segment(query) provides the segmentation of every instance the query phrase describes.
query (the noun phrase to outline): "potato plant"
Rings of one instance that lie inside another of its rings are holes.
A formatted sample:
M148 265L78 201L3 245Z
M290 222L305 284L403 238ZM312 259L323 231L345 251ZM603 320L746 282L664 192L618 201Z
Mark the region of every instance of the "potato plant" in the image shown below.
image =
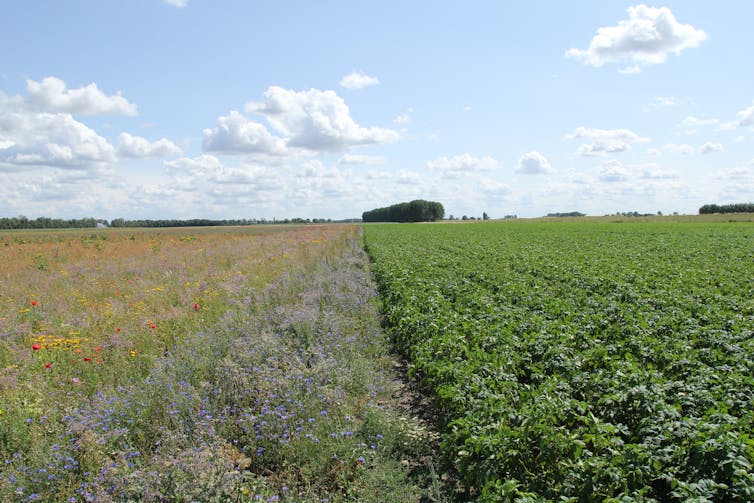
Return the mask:
M754 342L754 225L749 223L593 222L502 222L452 225L367 225L365 239L373 261L390 338L411 362L411 373L435 391L444 417L443 454L460 472L468 497L484 501L754 501Z

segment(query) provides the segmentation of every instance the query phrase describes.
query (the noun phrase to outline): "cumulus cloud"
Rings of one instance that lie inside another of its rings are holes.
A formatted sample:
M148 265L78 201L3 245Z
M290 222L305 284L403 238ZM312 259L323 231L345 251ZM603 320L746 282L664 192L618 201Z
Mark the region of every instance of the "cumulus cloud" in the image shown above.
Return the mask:
M630 150L631 144L648 140L627 129L614 129L610 130L579 127L572 133L566 135L566 139L572 139L583 138L591 141L591 144L585 144L579 147L578 153L583 156L591 156L622 152Z
M340 81L340 85L345 88L351 90L358 90L370 86L380 84L380 80L375 77L370 76L362 72L353 72L343 77Z
M418 174L414 172L403 170L399 170L397 180L396 178L396 183L405 185L422 186L423 184L423 178Z
M338 164L343 165L377 165L386 163L387 159L383 156L365 155L349 154L345 154L339 159Z
M82 88L68 89L64 81L53 76L44 78L41 82L27 80L27 89L30 104L41 111L52 112L60 112L81 115L126 115L133 116L138 114L136 105L130 102L119 94L109 96L105 95L94 82Z
M642 169L641 176L643 179L656 180L662 180L677 179L681 177L677 172L673 170L665 169L659 167L653 164L650 164Z
M713 152L721 152L724 150L722 145L718 143L706 142L698 148L701 154L705 154Z
M70 114L34 113L18 111L0 115L0 165L5 164L6 169L10 166L42 166L83 169L94 167L101 167L116 161L114 149L107 140L85 125L75 120Z
M607 182L618 182L627 180L629 176L628 172L620 162L616 160L611 159L603 162L600 168L599 175L599 180Z
M475 157L468 153L462 154L450 157L441 157L430 161L426 163L426 167L431 170L436 170L442 172L447 178L458 178L471 173L494 170L500 167L500 162L490 156L480 157Z
M118 137L120 145L118 151L118 155L125 157L138 158L165 157L179 155L182 153L181 149L173 142L165 138L152 142L142 137L136 136L123 132Z
M207 194L218 199L218 204L229 205L228 201L222 201L223 195L232 196L247 196L258 191L270 191L283 189L284 185L275 171L269 168L253 164L247 163L236 166L226 166L215 156L205 154L194 158L186 157L164 162L165 167L168 173L175 176L174 188L198 194Z
M486 178L479 180L478 190L485 195L496 197L504 197L510 195L512 191L511 187L497 180Z
M550 162L540 153L536 151L532 151L521 156L518 167L516 169L516 173L531 174L545 174L552 173L555 171L550 164Z
M179 174L200 175L206 175L218 172L222 169L223 165L217 157L205 154L194 158L186 157L164 162L165 168L170 172Z
M744 110L740 111L737 115L738 115L738 126L750 126L754 124L754 105Z
M219 117L217 124L214 128L203 129L203 150L210 152L216 152L230 154L249 154L254 153L274 155L284 155L287 151L284 140L271 134L263 124L250 120L236 111L232 111L226 116Z
M565 53L566 57L575 59L593 67L600 67L607 63L630 62L629 66L623 69L622 73L637 73L643 65L664 63L670 53L679 54L685 49L696 47L708 37L705 32L688 24L680 24L668 7L655 8L642 5L628 7L628 19L619 21L618 26L600 27L586 50L571 48Z
M247 104L245 109L247 113L254 113L263 116L276 131L280 133L286 146L314 151L336 151L359 145L386 143L395 141L400 137L397 132L389 129L377 127L362 127L354 121L346 104L334 91L322 91L315 89L298 92L273 86L264 93L264 102L252 102ZM208 145L213 146L211 131L205 138ZM253 137L261 135L261 130L257 130Z

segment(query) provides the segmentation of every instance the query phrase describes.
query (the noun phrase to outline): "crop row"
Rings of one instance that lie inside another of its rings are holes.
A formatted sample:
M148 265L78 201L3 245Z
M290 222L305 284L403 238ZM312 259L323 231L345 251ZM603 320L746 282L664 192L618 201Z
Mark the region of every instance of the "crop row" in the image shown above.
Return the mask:
M610 501L750 501L754 500L754 342L754 228L748 224L658 223L538 223L517 222L453 225L383 225L366 227L366 241L382 297L385 320L391 339L410 361L412 373L435 391L444 417L443 454L460 472L468 497L488 501L521 500Z

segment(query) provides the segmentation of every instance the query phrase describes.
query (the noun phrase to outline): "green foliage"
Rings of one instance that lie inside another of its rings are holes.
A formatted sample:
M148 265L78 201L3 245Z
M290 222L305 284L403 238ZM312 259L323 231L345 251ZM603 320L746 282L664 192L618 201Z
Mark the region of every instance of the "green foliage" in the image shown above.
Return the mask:
M442 203L422 200L414 200L364 212L361 219L365 222L413 222L434 221L441 220L444 216L444 209Z
M6 217L0 218L0 230L15 229L55 229L78 228L92 228L97 226L98 221L93 218L73 219L63 220L65 219L56 219L45 217L41 217L31 220L24 216L9 218Z
M754 409L754 293L753 228L750 224L620 223L571 222L487 223L472 225L366 227L365 237L383 300L385 320L392 341L411 361L414 375L436 391L445 419L442 443L444 456L456 465L471 497L484 501L751 501L754 497Z
M586 216L585 214L577 211L573 211L571 212L563 212L549 213L548 212L547 217L581 217Z
M754 203L739 203L737 204L720 205L714 204L707 204L700 207L699 214L731 213L754 213Z

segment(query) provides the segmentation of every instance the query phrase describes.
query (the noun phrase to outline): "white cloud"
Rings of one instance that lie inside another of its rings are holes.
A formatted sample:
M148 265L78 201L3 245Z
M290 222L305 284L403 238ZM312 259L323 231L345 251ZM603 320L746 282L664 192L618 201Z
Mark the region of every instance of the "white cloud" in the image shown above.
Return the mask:
M664 63L670 53L680 54L684 49L696 47L707 38L706 33L687 24L681 24L677 21L669 8L664 7L658 8L639 5L627 8L629 19L619 21L618 26L600 27L591 41L588 49L584 50L572 48L565 53L566 57L577 59L590 66L600 67L607 63L616 63L626 61L632 63L627 67L622 69L622 73L637 73L643 65Z
M721 189L720 198L731 202L749 201L753 192L754 194L754 158L750 162L745 165L734 168L716 177L726 183Z
M701 154L705 154L713 152L721 152L724 150L722 145L718 143L706 142L698 148Z
M283 139L273 136L264 125L248 119L237 111L232 111L226 116L219 117L217 125L211 129L203 129L203 150L210 152L217 152L229 154L249 154L253 153L275 155L284 155L287 150Z
M647 138L643 138L628 129L616 129L610 130L579 127L573 133L566 135L566 139L570 139L583 138L591 140L591 144L585 144L579 147L578 153L583 156L606 155L604 154L628 151L633 143L649 141Z
M376 165L383 164L387 162L386 158L382 156L367 155L345 154L340 159L337 164L344 165Z
M414 172L403 170L399 170L397 179L395 183L406 185L411 185L419 187L423 185L423 178L418 174Z
M41 82L27 80L27 91L29 95L29 102L41 111L68 113L82 115L126 115L133 116L138 114L136 105L124 98L118 93L112 96L107 96L93 83L81 88L73 89L67 89L65 82L57 77L45 77Z
M646 108L646 110L653 110L678 106L684 103L673 96L667 97L657 96Z
M647 149L646 153L651 156L658 156L662 155L662 151L660 149L656 148L649 148L651 149Z
M116 160L114 149L107 140L85 125L77 121L69 114L34 113L18 111L0 115L0 166L40 166L83 169L106 166Z
M207 194L218 199L221 205L232 204L228 201L222 201L223 194L230 196L248 196L251 191L264 191L283 190L285 186L276 172L271 169L253 164L247 163L232 167L226 166L215 156L205 154L194 158L186 157L164 162L167 172L175 177L172 187L184 191L188 191L197 194Z
M384 171L368 170L365 177L369 180L386 180L392 177L391 172Z
M737 113L738 118L737 122L739 126L743 127L744 126L750 126L754 124L754 105L753 105Z
M694 147L688 144L681 144L668 143L664 147L667 152L683 155L692 155L695 151Z
M629 174L622 164L616 160L611 159L603 162L600 168L599 179L606 182L618 182L628 180Z
M643 168L641 175L643 179L658 180L662 180L677 179L681 177L677 172L673 170L669 170L661 168L653 164L651 164Z
M478 191L489 196L500 197L504 197L510 195L512 191L511 187L497 180L487 178L479 179Z
M690 128L701 126L705 126L714 125L719 123L719 119L703 119L691 116L688 116L679 123L679 127Z
M411 122L411 116L407 113L406 113L396 116L393 120L394 123L403 125L408 124Z
M125 157L141 158L174 156L182 153L181 149L173 142L165 138L152 142L142 137L136 136L123 132L118 136L120 145L118 151L118 155Z
M164 3L179 8L183 8L187 6L188 2L188 0L163 0Z
M345 88L351 90L356 90L371 86L380 84L380 80L375 77L370 76L362 72L353 72L343 77L340 81L340 85Z
M212 173L220 172L223 166L219 159L214 156L205 154L194 158L186 157L164 162L164 166L169 172L173 172L178 174L199 175L206 176Z
M395 142L400 137L397 132L389 129L376 127L365 128L358 125L350 115L349 109L341 97L331 90L325 91L314 89L299 92L288 90L272 85L265 93L265 101L260 103L253 102L246 104L246 112L263 115L273 128L283 136L288 147L297 147L315 151L335 151L358 145Z
M450 157L441 157L430 161L426 163L426 167L431 170L436 170L442 172L447 178L458 178L473 173L494 170L500 168L500 162L490 156L480 157L475 157L467 153Z
M516 169L516 173L531 174L543 174L552 173L555 171L550 164L550 162L540 153L536 151L532 151L521 156L518 167Z

